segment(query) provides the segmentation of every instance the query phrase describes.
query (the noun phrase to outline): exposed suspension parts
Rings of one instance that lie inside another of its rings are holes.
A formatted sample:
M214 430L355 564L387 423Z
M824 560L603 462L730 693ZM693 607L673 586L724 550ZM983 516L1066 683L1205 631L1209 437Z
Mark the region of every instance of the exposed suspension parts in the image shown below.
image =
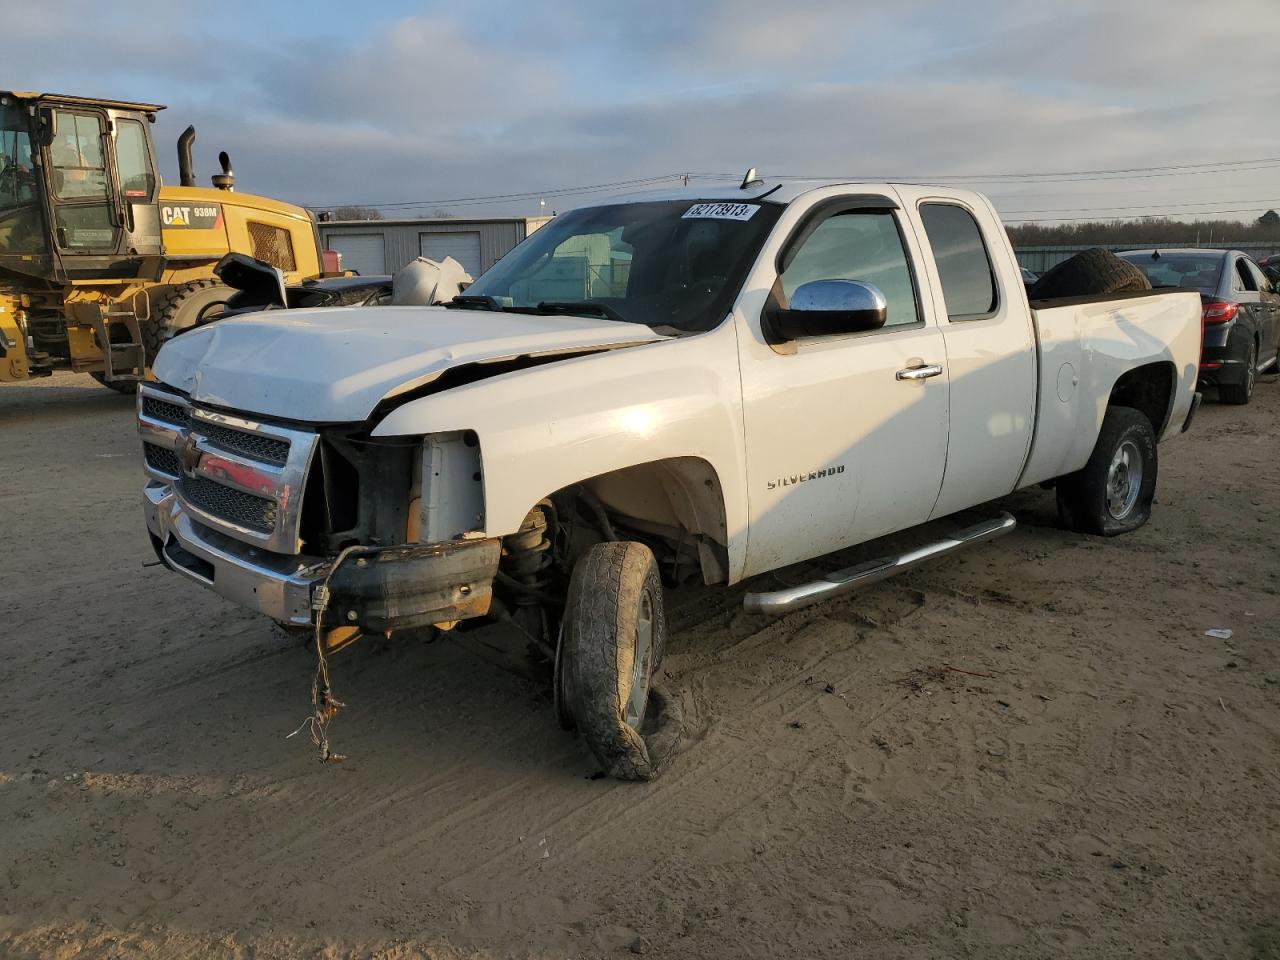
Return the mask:
M539 652L549 659L554 659L556 645L555 634L560 592L555 589L558 574L555 541L559 526L558 510L550 500L543 500L529 512L517 532L504 538L498 577L502 590L511 600L505 615L524 633Z

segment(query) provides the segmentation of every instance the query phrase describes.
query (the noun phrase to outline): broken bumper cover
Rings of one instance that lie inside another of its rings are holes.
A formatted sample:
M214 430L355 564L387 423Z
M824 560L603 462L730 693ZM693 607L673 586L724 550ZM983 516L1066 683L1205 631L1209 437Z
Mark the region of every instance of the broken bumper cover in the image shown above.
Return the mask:
M479 617L488 612L501 549L496 538L429 544L411 544L353 553L330 578L325 624L349 626L376 632ZM234 601L288 625L307 626L314 624L313 592L330 574L332 559L277 554L254 547L207 528L186 513L167 484L152 482L143 490L147 526L160 559L170 569Z

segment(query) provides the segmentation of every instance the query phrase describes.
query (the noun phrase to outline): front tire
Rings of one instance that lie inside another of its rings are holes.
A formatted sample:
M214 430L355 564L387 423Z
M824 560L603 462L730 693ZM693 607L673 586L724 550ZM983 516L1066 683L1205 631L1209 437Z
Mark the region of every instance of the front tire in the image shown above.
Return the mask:
M1095 447L1086 465L1076 473L1060 478L1057 487L1057 501L1061 522L1067 528L1078 532L1106 536L1112 536L1132 531L1146 523L1150 516L1158 472L1158 461L1154 428L1145 414L1129 407L1111 406L1106 412Z
M131 380L119 380L107 381L104 371L90 371L90 376L101 385L115 392L125 395L131 395L136 394L138 387L138 382Z
M658 566L650 548L635 542L603 542L589 548L575 566L570 579L562 638L563 671L567 674L564 693L574 724L589 749L610 776L625 780L650 780L657 774L659 758L652 757L640 731L650 707L651 682L665 647L666 625Z

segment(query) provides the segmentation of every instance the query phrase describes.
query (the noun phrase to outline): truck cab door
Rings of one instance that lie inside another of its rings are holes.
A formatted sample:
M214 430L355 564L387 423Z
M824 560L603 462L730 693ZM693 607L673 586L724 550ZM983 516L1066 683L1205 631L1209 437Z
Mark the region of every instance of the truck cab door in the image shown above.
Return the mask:
M100 269L100 258L113 257L119 247L120 215L118 200L114 195L112 173L109 166L109 144L108 121L105 111L91 107L51 105L40 108L47 141L42 150L54 247L69 276Z
M127 257L160 257L164 253L158 201L159 178L148 124L136 113L112 110L109 114L113 126L112 151L114 171L119 194L120 208L123 213L118 253Z
M68 277L132 277L157 273L162 252L157 201L158 179L149 135L138 114L90 105L53 102L40 107L45 143L42 149L53 246Z
M1025 466L1032 439L1038 382L1036 341L1021 273L1001 226L991 209L950 198L938 198L925 188L903 188L904 202L911 202L929 251L923 264L934 291L950 376L950 437L945 476L933 517L941 517L1012 492ZM1064 403L1075 386L1073 370L1053 371L1061 378Z
M798 285L817 280L858 280L878 287L888 303L887 321L881 329L855 334L807 338L771 345L764 334L768 319L749 320L739 338L750 525L744 576L830 552L923 522L929 516L941 487L947 453L948 381L942 336L922 295L914 264L920 261L915 237L897 209L897 197L839 196L818 203L794 226L777 259L777 275L770 297L785 307Z

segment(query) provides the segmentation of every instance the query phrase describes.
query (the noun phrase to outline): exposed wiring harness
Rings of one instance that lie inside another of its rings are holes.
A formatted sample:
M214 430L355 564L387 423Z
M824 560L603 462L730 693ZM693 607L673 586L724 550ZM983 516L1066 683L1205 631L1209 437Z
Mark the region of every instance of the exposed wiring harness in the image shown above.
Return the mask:
M285 737L289 739L308 728L313 742L318 749L320 763L340 763L346 759L345 755L334 753L330 747L328 735L329 725L339 709L345 707L345 703L334 697L331 686L323 636L323 622L331 597L329 586L332 577L352 554L376 552L378 548L352 545L343 549L330 567L323 580L314 590L311 602L314 624L314 640L317 656L317 665L311 688L312 714L296 729Z

